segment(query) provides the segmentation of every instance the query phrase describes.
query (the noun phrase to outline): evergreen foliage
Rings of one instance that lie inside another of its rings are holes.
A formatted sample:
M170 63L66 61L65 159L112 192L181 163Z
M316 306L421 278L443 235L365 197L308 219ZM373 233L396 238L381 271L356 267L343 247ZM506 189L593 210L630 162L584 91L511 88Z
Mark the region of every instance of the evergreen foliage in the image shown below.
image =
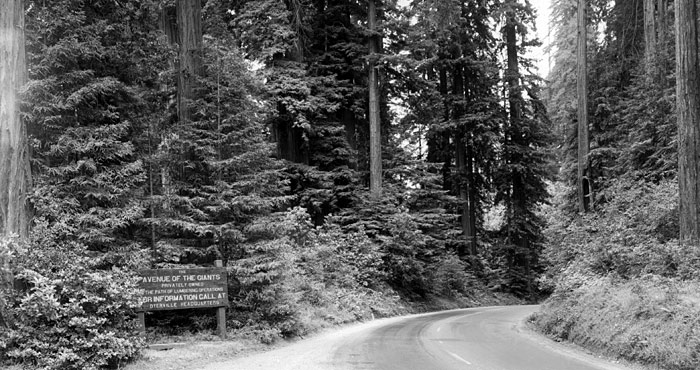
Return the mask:
M549 122L544 104L539 98L540 90L538 77L519 72L528 70L530 62L523 56L529 47L539 42L527 38L527 27L533 25L533 10L527 3L521 5L516 1L504 3L502 10L504 27L503 38L508 56L508 69L504 75L505 83L508 87L508 118L505 127L501 149L502 160L494 175L497 190L496 195L496 202L502 202L505 207L506 219L501 231L505 237L504 253L506 257L508 288L517 293L534 294L534 277L541 268L538 258L542 247L542 230L544 223L537 213L538 206L546 201L548 197L545 181L549 176L548 169L547 147L551 140Z
M305 334L323 326L405 312L404 302L430 304L440 297L471 304L490 294L485 287L525 296L539 271L543 222L536 210L545 200L547 113L540 97L540 81L523 72L517 78L520 84L503 94L511 79L503 63L501 29L507 6L495 1L414 1L404 9L393 0L377 1L382 51L369 56L366 4L353 1L208 0L203 6L202 69L193 76L193 97L178 96L177 25L170 19L177 8L174 1L27 1L27 49L30 80L24 91L24 118L29 125L35 178L32 200L35 211L33 236L28 246L0 242L0 258L17 260L14 273L26 286L7 300L20 323L0 336L4 359L44 368L112 368L135 356L143 343L134 330L135 270L203 265L222 258L230 275L228 326L267 342ZM609 135L606 144L620 151L626 143L610 141L620 137L640 145L620 156L620 165L655 171L654 182L671 176L672 141L648 117L669 121L670 99L659 99L656 103L618 111L617 119L646 125L634 135ZM384 185L381 199L369 199L368 69L370 58L379 67ZM530 37L531 8L514 2L520 53L537 42ZM497 204L505 208L504 222L486 231L483 218ZM568 80L560 80L557 101L569 99ZM508 120L515 100L522 113L519 121ZM599 109L600 132L613 114ZM186 102L187 117L177 117L181 100ZM635 98L632 90L618 101L620 105ZM531 68L531 61L520 58L521 71ZM571 111L557 109L555 117L568 117ZM627 126L615 121L616 131ZM609 158L599 164L608 169Z
M162 174L157 191L150 199L153 205L153 216L143 220L154 228L156 248L161 263L202 262L219 258L226 260L237 258L239 246L246 241L246 227L258 217L279 208L285 201L283 194L285 183L279 172L281 165L271 158L272 146L267 143L262 119L266 105L255 100L259 88L237 49L228 47L226 41L211 38L206 41L205 64L206 74L198 82L201 96L191 104L193 113L189 122L170 123L165 127L153 161Z
M149 3L131 4L131 9L124 9L113 4L64 1L60 2L30 4L27 16L30 37L27 43L30 82L26 89L26 118L33 138L35 178L33 201L37 216L46 219L49 225L62 224L65 237L85 244L90 251L112 254L115 264L123 264L121 252L138 250L139 241L133 237L135 226L144 213L143 188L146 178L144 163L139 155L134 138L141 130L142 115L131 107L139 104L138 87L146 79L138 73L140 61L136 57L146 45L138 38L156 31L145 26L153 19L148 18ZM119 24L125 18L141 27L139 33L130 33L129 23Z

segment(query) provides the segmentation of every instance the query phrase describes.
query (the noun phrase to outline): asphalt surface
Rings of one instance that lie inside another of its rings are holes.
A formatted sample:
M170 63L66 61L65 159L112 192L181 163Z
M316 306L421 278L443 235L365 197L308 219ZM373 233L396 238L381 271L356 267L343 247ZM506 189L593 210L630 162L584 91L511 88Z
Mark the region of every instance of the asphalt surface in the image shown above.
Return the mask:
M258 369L281 370L443 370L625 370L630 368L615 364L552 341L533 332L525 327L524 322L529 315L537 310L538 306L510 306L466 309L380 320L331 332L275 350L207 367L208 370L249 370Z

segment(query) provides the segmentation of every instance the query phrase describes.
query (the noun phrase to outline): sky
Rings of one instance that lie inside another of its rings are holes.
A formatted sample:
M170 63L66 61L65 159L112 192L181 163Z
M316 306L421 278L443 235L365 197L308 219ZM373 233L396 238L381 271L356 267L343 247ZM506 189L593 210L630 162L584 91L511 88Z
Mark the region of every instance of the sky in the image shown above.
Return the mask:
M539 60L537 64L540 76L546 77L549 71L549 65L548 58L544 53L544 48L550 40L548 40L549 26L549 17L551 0L529 0L531 4L536 11L537 15L536 25L538 37L543 44L542 46L531 51L531 56ZM399 0L399 6L408 6L411 0Z

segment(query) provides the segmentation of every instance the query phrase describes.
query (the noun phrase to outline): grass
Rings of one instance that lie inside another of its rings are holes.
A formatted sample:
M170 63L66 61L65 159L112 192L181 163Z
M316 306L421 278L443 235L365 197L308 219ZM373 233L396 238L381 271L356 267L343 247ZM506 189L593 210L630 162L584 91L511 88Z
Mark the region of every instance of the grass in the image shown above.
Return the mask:
M543 306L542 310L532 318L532 322L543 332L559 340L567 340L607 355L671 370L688 370L700 368L700 308L700 283L683 281L656 276L647 276L633 281L622 281L607 277L592 279L578 288L552 297Z

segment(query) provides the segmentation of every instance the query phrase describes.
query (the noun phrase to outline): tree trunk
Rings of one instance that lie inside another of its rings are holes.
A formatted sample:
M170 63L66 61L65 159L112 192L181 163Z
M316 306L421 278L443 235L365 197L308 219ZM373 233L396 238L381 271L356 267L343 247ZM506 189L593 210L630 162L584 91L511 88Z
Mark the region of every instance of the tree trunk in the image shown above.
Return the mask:
M190 107L191 102L195 97L194 92L197 82L197 77L202 75L202 37L201 14L201 0L177 0L177 7L178 37L180 44L179 54L177 104L179 122L182 123L190 121L191 112Z
M588 158L589 145L587 111L588 107L587 94L587 33L586 0L578 0L578 36L577 59L577 84L578 106L578 161L577 182L579 206L579 210L583 213L588 211L592 199L592 187L589 177L591 177Z
M700 70L698 54L697 8L695 0L675 0L676 54L676 67L677 83L676 88L678 131L678 150L679 166L678 170L679 184L679 210L680 240L684 245L699 246L700 238L700 133L698 125L700 121Z
M24 30L24 5L22 0L13 0L0 3L0 237L13 234L26 239L29 229L30 212L27 197L31 184L31 173L29 163L29 153L26 130L20 116L20 99L19 92L26 80L25 63ZM0 326L7 326L4 296L2 290L12 288L11 262L0 252Z
M451 165L452 167L452 154L450 142L451 138L451 133L447 130L440 133L440 139L441 146L443 167L442 168L443 190L447 191L451 191L453 187L452 182ZM439 71L439 91L444 103L443 119L447 122L450 118L450 110L448 100L448 77L446 67L441 67Z
M656 63L657 47L656 18L655 10L656 0L644 0L644 27L645 49L645 66L646 76L649 78L654 79L658 76Z
M667 27L667 20L668 0L657 0L657 24L656 28L657 32L657 49L664 49L666 46L668 30Z
M23 0L5 1L0 9L0 194L0 235L16 234L21 237L25 237L28 233L29 215L27 197L31 184L31 174L29 164L29 153L25 127L21 121L20 114L20 102L19 91L25 82L24 17Z
M381 132L379 94L378 72L375 60L379 51L376 18L376 0L369 0L369 12L368 17L369 23L369 27L371 34L369 42L369 51L370 55L369 68L369 115L370 137L370 192L373 197L380 198L382 193L382 166L381 143Z
M474 160L474 155L472 145L467 145L466 158L467 183L468 217L468 222L466 231L469 253L474 256L477 254L477 235L476 222L477 198L476 187L473 180L475 175Z
M468 173L467 158L467 146L466 137L463 127L457 127L454 135L455 155L455 162L457 174L457 180L455 184L457 188L457 195L462 203L461 216L461 225L463 234L465 238L465 247L460 247L458 254L462 256L476 251L476 246L474 242L476 236L475 231L472 227L476 223L471 219L475 213L471 206L469 196L471 187L470 180L472 174ZM454 101L453 116L455 120L460 119L464 113L463 105L465 100L464 71L463 67L458 63L453 70L453 97Z
M508 96L509 114L509 133L506 138L511 147L526 145L523 141L522 103L517 42L516 21L514 11L508 11L508 20L505 30L507 66L506 78L509 90ZM529 239L527 235L520 230L525 230L527 215L527 195L525 189L525 181L523 172L518 169L511 169L511 196L512 218L511 222L515 224L510 227L518 230L509 235L513 244L517 246L513 256L513 263L525 267L528 294L532 294L532 288L530 272L530 261L531 257ZM513 163L522 163L522 153L512 151L507 157Z

